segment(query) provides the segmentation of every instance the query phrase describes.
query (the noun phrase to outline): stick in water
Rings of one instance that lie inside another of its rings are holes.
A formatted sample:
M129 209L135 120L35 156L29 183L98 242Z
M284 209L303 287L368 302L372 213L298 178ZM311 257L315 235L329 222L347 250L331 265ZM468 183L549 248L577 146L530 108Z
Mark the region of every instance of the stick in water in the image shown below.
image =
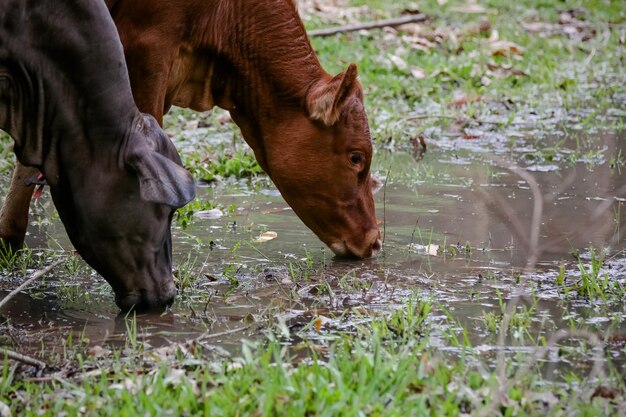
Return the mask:
M34 273L34 274L18 287L8 294L5 298L0 301L0 308L2 308L8 301L25 288L55 267L66 260L62 258L42 269Z
M9 350L5 348L0 348L0 353L4 356L8 357L10 359L14 360L42 369L47 367L46 363L34 358Z

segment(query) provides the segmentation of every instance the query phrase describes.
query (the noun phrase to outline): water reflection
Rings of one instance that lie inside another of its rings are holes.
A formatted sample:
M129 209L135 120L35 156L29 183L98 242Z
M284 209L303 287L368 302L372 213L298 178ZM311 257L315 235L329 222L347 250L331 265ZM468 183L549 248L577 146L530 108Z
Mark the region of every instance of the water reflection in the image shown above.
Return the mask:
M456 146L448 140L439 148L431 145L416 178L391 171L387 188L377 194L378 217L384 220L385 251L374 260L338 261L299 220L271 185L262 183L252 188L245 184L200 188L198 196L224 208L222 216L204 216L195 218L188 229L174 229L174 257L179 269L186 268L195 281L181 292L173 309L163 316L142 316L138 323L138 338L152 345L167 344L207 332L222 335L214 340L216 345L228 350L236 348L243 337L257 338L262 328L280 321L294 331L305 331L309 338L318 334L309 327L313 317L325 317L328 330L353 325L341 315L357 309L376 311L394 309L414 293L433 299L471 329L488 312L499 311L498 291L504 299L529 296L531 283L555 279L555 261L572 260L569 252L609 246L611 254L625 250L626 212L626 170L611 167L609 163L591 165L587 163L559 164L560 170L531 169L518 172L509 169L504 155L478 158L463 140ZM14 340L21 348L36 351L47 341L58 347L70 329L91 343L122 346L127 340L127 322L119 317L111 295L98 289L104 283L99 277L81 281L82 288L100 295L64 307L53 289L37 297L23 293L0 311L16 330ZM573 309L569 304L565 309L557 293L539 293L540 301L534 308L557 323ZM47 240L51 246L71 247L58 223L45 228L31 227L30 246ZM418 164L408 155L380 155L380 170L398 167L399 171L412 172L410 164ZM604 155L626 155L626 141L623 137L606 135L600 138ZM585 302L573 310L582 317L600 317ZM530 274L523 271L534 253L540 270ZM431 255L414 251L415 245L439 245ZM274 231L277 237L264 243L254 242L260 233ZM480 344L496 342L483 332L471 336ZM531 168L542 164L534 160L527 162ZM224 209L232 205L237 207L233 212ZM533 150L525 143L523 152ZM434 323L444 317L434 315Z

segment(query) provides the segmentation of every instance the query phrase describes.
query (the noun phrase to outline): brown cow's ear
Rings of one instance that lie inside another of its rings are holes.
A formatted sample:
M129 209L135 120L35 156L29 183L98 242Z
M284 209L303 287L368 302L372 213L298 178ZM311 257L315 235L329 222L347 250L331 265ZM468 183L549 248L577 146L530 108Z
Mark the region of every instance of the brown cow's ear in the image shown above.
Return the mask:
M313 85L308 93L306 98L307 110L311 119L322 121L325 125L330 126L336 123L341 114L341 110L346 99L353 90L356 84L357 76L357 68L355 64L350 64L348 68L343 72L334 77L329 81L326 80L320 81Z
M141 196L144 200L177 208L182 207L194 198L195 194L195 185L191 174L184 168L156 152L145 151L140 153L133 153L125 162L138 173Z

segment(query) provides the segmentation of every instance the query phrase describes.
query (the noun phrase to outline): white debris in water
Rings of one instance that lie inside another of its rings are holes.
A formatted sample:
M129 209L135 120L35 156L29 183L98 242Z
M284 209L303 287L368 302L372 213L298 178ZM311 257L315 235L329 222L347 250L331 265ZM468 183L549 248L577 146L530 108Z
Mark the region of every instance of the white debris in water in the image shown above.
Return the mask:
M274 239L278 236L276 232L271 231L267 231L259 235L259 237L253 242L259 243L263 243Z
M610 321L610 318L606 317L593 317L588 319L584 322L587 324L594 324L606 322Z
M526 167L526 170L536 172L547 172L558 171L559 167L556 165L533 165Z
M412 243L408 245L408 249L413 252L428 255L437 256L439 248L439 245L430 244L426 245L423 245Z
M196 212L193 216L203 219L218 219L222 217L223 217L224 213L219 209L215 208L216 209L205 210Z

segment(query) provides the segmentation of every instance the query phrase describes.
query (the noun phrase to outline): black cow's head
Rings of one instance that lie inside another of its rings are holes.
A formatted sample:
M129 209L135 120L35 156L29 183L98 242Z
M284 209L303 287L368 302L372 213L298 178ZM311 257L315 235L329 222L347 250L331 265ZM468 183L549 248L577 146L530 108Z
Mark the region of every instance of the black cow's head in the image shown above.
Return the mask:
M123 310L134 308L141 310L160 309L172 303L176 290L172 276L170 223L175 209L182 206L193 198L195 190L191 175L181 166L179 157L169 138L162 131L152 116L142 115L135 119L131 135L119 150L116 162L106 158L84 158L88 165L76 160L64 167L59 167L59 178L50 190L61 219L72 242L81 256L109 282L114 289L118 306Z
M195 191L191 176L181 165L180 159L169 139L151 116L141 114L133 101L121 44L116 29L103 2L88 0L0 0L0 127L15 139L15 153L21 163L41 169L50 187L53 200L69 236L80 255L110 283L115 291L117 304L124 310L161 308L171 303L176 291L172 277L170 225L173 211L193 198Z

